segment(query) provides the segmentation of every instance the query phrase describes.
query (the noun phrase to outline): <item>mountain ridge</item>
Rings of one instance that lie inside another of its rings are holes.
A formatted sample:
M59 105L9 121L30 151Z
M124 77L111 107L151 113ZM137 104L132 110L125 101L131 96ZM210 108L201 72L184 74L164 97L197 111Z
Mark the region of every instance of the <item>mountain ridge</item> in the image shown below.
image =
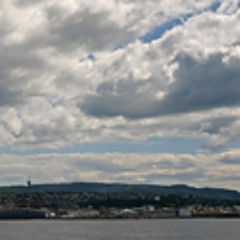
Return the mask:
M69 192L91 192L100 193L129 192L152 192L160 194L190 195L209 198L227 199L236 200L240 200L240 193L236 190L227 189L223 188L215 188L207 187L199 188L182 184L168 186L149 184L137 184L115 183L111 183L89 182L72 182L74 183L38 184L34 184L30 188L23 186L0 187L0 192L13 191L46 191Z

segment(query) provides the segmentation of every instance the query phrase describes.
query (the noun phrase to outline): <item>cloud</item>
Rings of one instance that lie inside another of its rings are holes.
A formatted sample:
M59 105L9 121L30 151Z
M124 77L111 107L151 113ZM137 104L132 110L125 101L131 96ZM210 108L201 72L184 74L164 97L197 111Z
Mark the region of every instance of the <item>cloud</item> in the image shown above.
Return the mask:
M1 186L9 183L20 185L25 184L26 177L30 176L34 184L38 183L61 182L88 181L92 182L97 181L131 183L151 183L163 185L176 184L188 184L201 187L205 186L212 187L225 187L237 189L236 182L239 177L239 163L229 163L224 160L228 156L234 156L239 159L240 153L239 149L233 149L219 154L200 154L196 155L186 154L128 154L116 153L94 154L89 153L85 154L46 154L24 155L23 156L2 154L0 159L1 167Z
M202 123L202 131L211 134L218 134L221 130L222 129L230 126L235 123L238 119L239 118L232 116L228 116L230 117L224 117L209 119L211 120Z
M30 6L32 5L41 3L41 0L12 0L14 4L15 4L19 7L25 7Z
M50 7L46 10L46 14L48 22L48 30L45 35L43 43L45 42L46 45L57 49L57 51L76 51L76 49L83 47L87 51L99 51L105 49L112 49L119 44L125 41L127 37L131 34L126 29L122 28L115 22L110 19L109 13L104 11L95 13L88 10L80 10L64 17L65 13L64 9L57 7ZM36 36L30 41L37 41Z
M237 83L239 80L239 68L240 60L237 60L235 66L223 63L223 56L219 55L208 56L210 57L205 61L199 62L188 56L180 57L178 70L176 72L176 81L171 85L166 97L159 106L161 115L161 107L163 112L173 112L174 113L183 112L198 111L212 109L219 107L225 107L239 105L240 101L239 94L240 90Z
M198 170L189 172L188 172L173 174L166 174L168 173L160 174L153 174L145 176L147 178L145 178L147 182L152 182L159 181L163 180L170 179L173 181L175 180L176 181L190 182L200 180L198 179L202 179L206 177L201 169Z
M238 82L240 53L238 24L240 13L234 1L222 1L221 6L215 10L210 8L217 1L178 1L173 9L169 1L157 1L108 0L86 1L64 0L60 2L15 0L5 0L1 2L0 19L3 23L0 28L0 115L1 146L17 150L37 149L52 149L87 142L122 139L140 141L154 136L163 138L169 136L201 138L207 140L203 146L212 149L221 149L239 140L239 93ZM147 43L142 42L142 36L151 35L157 27L161 30L161 34ZM177 26L165 27L176 18L183 23Z
M219 158L220 158L220 162L227 165L239 165L240 163L239 152L237 151L233 151L226 153L222 153Z
M149 91L138 93L139 85L141 84L129 81L119 82L114 86L110 84L101 84L98 88L98 95L90 95L86 97L80 108L89 114L95 115L97 117L109 117L121 115L127 118L135 118L154 117L160 115L175 114L187 112L200 111L222 107L239 105L240 101L240 90L238 85L240 70L240 60L236 60L235 65L225 64L223 61L223 56L217 54L208 57L206 60L198 61L187 55L179 56L177 62L179 66L175 73L175 80L166 91L165 96L160 100L157 99L157 89ZM226 78L228 81L226 85Z

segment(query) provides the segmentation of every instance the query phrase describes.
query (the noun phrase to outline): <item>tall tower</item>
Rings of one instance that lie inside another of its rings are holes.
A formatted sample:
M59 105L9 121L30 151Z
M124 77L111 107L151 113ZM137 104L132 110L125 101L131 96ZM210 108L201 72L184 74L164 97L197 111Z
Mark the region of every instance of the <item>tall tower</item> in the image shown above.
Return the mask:
M27 184L28 188L31 188L31 180L29 176L28 179Z

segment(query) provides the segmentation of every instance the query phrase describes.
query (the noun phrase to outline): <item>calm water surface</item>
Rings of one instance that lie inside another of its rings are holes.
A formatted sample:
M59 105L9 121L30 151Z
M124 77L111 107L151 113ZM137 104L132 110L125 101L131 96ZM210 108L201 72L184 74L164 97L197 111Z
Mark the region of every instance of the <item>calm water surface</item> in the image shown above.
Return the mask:
M235 240L240 239L240 220L230 220L232 219L224 220L209 219L180 220L174 219L176 220L97 220L75 221L0 221L0 239L7 240L79 240L136 240L204 240Z

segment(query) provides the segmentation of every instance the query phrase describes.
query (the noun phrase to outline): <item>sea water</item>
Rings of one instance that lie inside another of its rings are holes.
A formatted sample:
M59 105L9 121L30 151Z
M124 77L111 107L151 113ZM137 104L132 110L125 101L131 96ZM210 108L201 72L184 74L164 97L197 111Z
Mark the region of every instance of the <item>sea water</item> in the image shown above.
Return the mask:
M73 221L49 220L19 221L0 221L0 239L3 240L83 240L163 240L235 240L240 239L240 220L236 219L173 219L167 220L77 220Z

